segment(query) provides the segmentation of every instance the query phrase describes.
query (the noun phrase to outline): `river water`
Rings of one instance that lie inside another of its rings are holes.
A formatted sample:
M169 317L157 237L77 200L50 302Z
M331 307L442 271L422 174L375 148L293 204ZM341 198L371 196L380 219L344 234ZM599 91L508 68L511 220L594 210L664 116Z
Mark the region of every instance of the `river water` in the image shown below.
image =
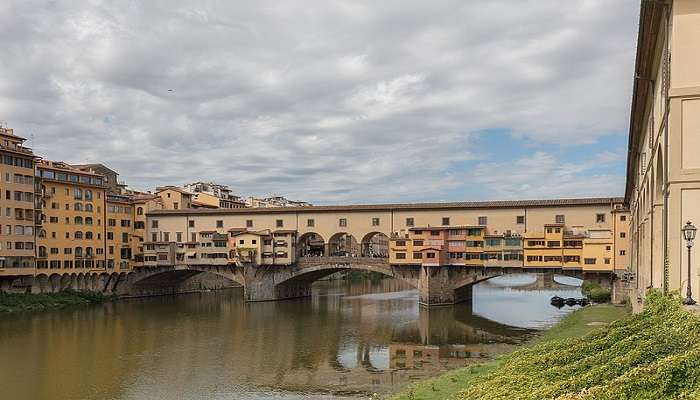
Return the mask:
M404 388L407 384L508 352L538 331L551 325L574 308L555 308L548 303L551 296L581 297L580 287L567 286L577 281L557 276L553 282L534 275L511 275L475 285L472 304L424 309L417 304L417 292L394 280L349 282L343 281L317 282L311 298L287 301L245 304L241 289L130 300L47 313L0 317L0 399L31 399L186 399L338 399L367 397L367 393L390 393Z

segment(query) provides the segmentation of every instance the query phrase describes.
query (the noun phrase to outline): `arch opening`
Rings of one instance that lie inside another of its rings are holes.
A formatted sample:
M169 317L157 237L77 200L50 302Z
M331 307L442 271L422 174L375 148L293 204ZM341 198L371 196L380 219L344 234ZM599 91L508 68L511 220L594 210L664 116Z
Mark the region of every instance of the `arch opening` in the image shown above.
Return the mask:
M309 232L300 236L298 240L298 244L297 248L299 257L323 257L326 253L326 244L324 238L320 235L314 232Z
M354 236L346 232L340 232L333 235L328 242L328 255L332 257L338 256L343 257L356 257L361 254L359 245Z
M388 258L388 247L389 239L387 235L381 232L370 232L364 236L361 242L361 257L380 258Z

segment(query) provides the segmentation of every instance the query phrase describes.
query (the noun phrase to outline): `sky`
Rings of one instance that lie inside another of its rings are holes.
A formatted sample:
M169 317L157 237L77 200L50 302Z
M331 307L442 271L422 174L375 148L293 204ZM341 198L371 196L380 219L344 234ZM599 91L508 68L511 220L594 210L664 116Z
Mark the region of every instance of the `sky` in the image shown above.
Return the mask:
M523 199L623 195L627 137L639 7L639 0L551 0L431 1L417 0L153 1L72 1L2 0L0 8L0 119L22 136L30 138L28 145L44 158L75 163L102 163L117 171L132 188L151 191L155 186L203 180L230 185L237 195L281 195L318 204Z

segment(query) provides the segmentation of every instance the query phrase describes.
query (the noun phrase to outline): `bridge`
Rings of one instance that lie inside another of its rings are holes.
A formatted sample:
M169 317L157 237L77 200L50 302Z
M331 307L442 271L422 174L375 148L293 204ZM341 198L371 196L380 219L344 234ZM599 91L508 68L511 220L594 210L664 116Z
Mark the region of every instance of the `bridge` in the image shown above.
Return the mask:
M420 304L426 306L446 305L470 301L474 284L502 275L527 272L546 272L549 277L555 273L589 281L593 280L610 287L612 276L604 273L586 273L579 270L540 269L517 267L478 267L462 265L432 266L408 265L390 265L387 258L365 257L320 256L299 258L293 265L258 265L247 263L214 266L208 265L180 265L138 269L133 272L115 277L102 276L97 279L96 289L121 295L142 295L175 293L181 290L181 286L187 284L193 289L190 280L204 273L214 274L243 286L245 299L251 302L281 300L311 296L311 289L314 282L338 272L353 270L378 273L404 282L418 290Z

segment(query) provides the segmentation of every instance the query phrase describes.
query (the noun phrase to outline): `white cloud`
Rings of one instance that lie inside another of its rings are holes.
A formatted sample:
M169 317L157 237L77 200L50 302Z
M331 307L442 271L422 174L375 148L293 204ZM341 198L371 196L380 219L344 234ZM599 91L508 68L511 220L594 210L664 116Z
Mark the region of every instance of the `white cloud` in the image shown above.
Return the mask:
M506 129L539 143L573 146L626 130L637 24L638 0L566 2L556 0L471 2L457 1L287 1L225 2L205 1L129 2L125 1L55 2L10 0L0 3L0 116L26 137L34 133L36 150L45 157L73 162L101 161L120 171L127 182L139 188L210 178L228 184L241 193L280 193L312 201L408 201L452 198L469 184L456 179L455 165L477 158L474 139L488 129ZM611 188L603 178L591 190L597 193ZM508 180L515 187L526 187L529 180ZM508 196L525 195L530 191L511 189ZM503 193L497 190L484 196L497 197Z

